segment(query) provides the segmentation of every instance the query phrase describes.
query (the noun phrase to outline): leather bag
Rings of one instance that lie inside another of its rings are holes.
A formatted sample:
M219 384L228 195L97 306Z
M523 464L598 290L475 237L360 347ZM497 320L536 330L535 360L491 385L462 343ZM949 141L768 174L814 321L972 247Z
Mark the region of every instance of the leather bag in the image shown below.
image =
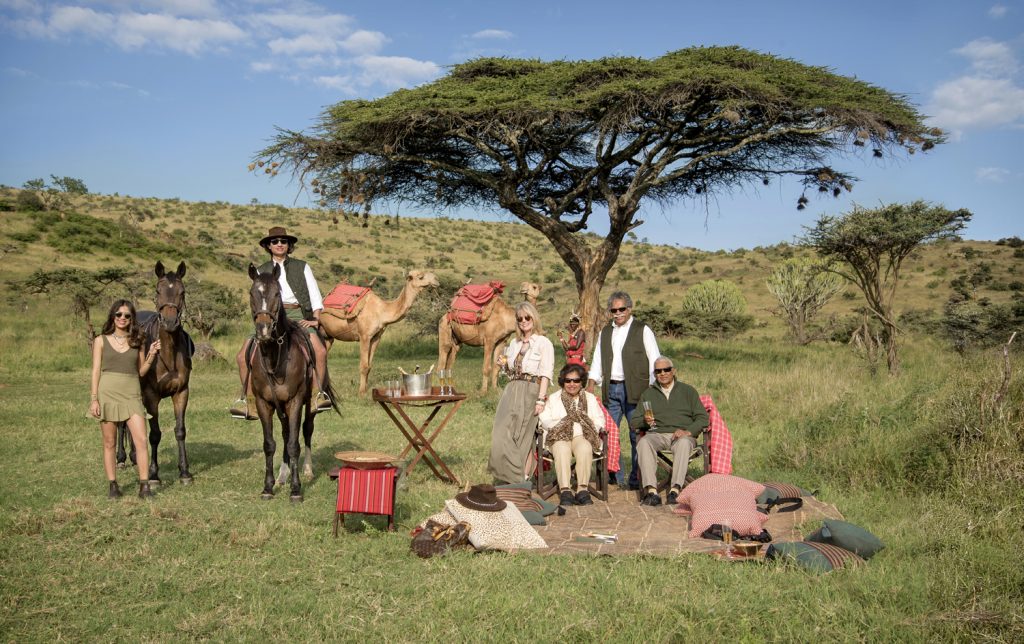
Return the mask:
M454 549L468 545L468 538L471 527L468 522L460 522L451 526L445 526L430 518L424 526L414 533L410 549L418 556L422 558L428 558L438 555L444 555Z

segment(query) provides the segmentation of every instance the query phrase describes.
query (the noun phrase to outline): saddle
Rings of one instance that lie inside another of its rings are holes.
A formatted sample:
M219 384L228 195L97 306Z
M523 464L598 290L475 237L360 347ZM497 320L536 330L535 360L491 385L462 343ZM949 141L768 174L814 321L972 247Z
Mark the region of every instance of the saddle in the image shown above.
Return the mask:
M468 325L480 324L489 318L492 307L487 306L495 297L503 292L505 285L502 281L493 280L485 284L466 284L457 291L450 304L448 315L449 320L456 323Z
M137 321L145 335L147 340L143 349L144 351L148 350L149 345L154 341L159 338L159 316L154 311L138 311L137 316ZM195 352L195 344L192 338L184 328L179 328L185 339L185 345L187 348L187 354L190 358L194 356Z
M332 309L341 313L339 317L350 319L358 315L365 304L365 296L372 290L368 287L364 287L341 282L337 284L323 300L324 307Z

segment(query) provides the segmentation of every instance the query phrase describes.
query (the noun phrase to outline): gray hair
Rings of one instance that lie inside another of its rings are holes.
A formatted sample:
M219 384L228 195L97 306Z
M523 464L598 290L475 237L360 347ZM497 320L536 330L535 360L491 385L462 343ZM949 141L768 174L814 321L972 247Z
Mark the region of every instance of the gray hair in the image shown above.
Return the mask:
M663 355L659 355L655 360L655 364L659 361L664 361L668 362L669 366L673 368L674 368L674 364L672 360L672 359L667 356Z
M611 309L612 302L619 300L623 301L626 307L631 308L633 307L633 302L630 296L626 293L622 291L616 291L609 296L606 307Z

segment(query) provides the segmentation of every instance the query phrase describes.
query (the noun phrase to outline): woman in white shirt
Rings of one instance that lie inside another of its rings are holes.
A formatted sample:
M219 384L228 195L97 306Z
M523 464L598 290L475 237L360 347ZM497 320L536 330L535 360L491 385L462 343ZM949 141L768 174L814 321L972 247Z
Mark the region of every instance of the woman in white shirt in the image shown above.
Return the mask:
M517 483L529 478L527 468L539 415L547 400L547 390L553 373L554 351L551 341L543 335L543 328L536 308L528 302L520 302L515 308L517 326L516 337L498 358L498 364L510 378L498 404L492 430L492 443L488 469L498 482Z
M599 434L604 429L605 417L595 396L584 390L584 385L587 381L587 371L583 366L576 364L566 364L561 371L557 380L562 389L550 396L539 417L539 425L545 432L545 445L554 458L555 471L560 491L560 506L593 504L588 488L594 454L601 452L603 445ZM577 490L574 494L570 486L570 465L574 455L576 460L576 471Z

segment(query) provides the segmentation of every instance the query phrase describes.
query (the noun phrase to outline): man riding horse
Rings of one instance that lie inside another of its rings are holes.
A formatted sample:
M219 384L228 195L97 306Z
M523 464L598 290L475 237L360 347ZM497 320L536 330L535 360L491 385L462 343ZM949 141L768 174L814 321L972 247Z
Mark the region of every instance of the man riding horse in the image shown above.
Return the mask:
M318 285L308 264L290 256L298 239L294 235L289 235L284 227L272 227L259 244L271 255L271 259L258 268L260 274L270 274L276 265L280 267L279 283L281 287L281 298L288 318L295 321L307 330L314 355L317 390L313 405L314 411L325 411L332 408L332 401L323 386L326 369L326 348L318 332L320 314L323 307L322 297ZM236 358L241 384L241 396L230 409L231 415L237 419L256 420L255 411L250 399L250 366L252 337L245 342Z

